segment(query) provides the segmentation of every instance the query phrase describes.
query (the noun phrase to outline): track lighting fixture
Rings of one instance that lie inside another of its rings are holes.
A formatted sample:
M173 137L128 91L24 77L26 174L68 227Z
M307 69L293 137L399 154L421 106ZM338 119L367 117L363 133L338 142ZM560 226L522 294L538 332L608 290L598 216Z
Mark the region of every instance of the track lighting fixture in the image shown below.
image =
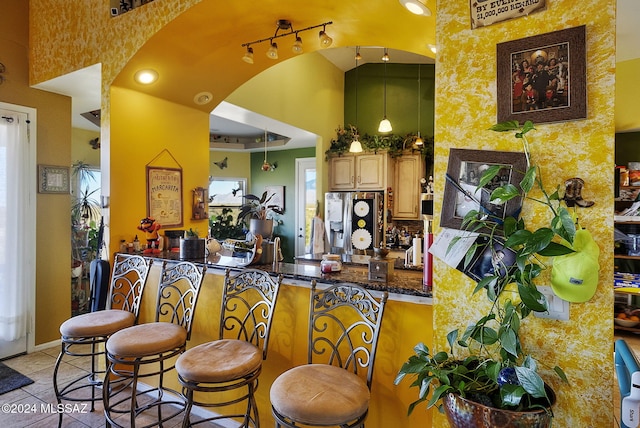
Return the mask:
M292 48L293 53L298 54L304 53L303 52L302 39L296 34L296 40L293 45Z
M245 54L242 59L246 62L250 64L253 64L254 60L253 55L253 48L252 48L249 46L247 46L247 50L245 53Z
M271 41L270 46L265 55L271 59L278 59L278 47L276 42Z
M326 34L326 25L323 25L323 29L319 33L319 37L322 49L323 48L327 48L332 44L333 40L333 39Z
M309 27L299 30L294 30L290 21L282 19L276 22L276 30L273 36L255 41L244 43L240 46L248 48L242 58L246 63L253 64L253 48L250 46L268 41L269 47L266 53L267 57L274 59L278 59L277 43L273 40L290 35L295 35L295 41L292 46L292 52L296 54L303 53L302 39L298 34L312 29L323 27L319 34L320 43L321 47L326 48L332 44L333 39L326 34L326 26L332 24L331 21ZM281 30L286 32L278 34Z
M387 62L391 59L390 58L388 54L388 49L386 48L384 48L384 53L381 59L383 61L386 63Z

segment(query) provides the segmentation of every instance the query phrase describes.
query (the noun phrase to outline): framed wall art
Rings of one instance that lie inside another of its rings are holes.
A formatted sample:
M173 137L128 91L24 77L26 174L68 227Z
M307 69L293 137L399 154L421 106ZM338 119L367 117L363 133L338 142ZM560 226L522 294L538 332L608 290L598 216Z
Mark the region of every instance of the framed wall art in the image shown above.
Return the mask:
M38 165L38 193L47 193L70 194L70 168L64 166L42 165Z
M265 186L265 190L268 195L273 195L270 201L269 200L269 205L275 206L284 212L285 208L284 186Z
M147 166L147 216L152 217L164 228L168 226L183 226L183 221L182 176L182 169L159 167Z
M553 32L497 44L497 122L516 120L521 123L528 120L538 123L557 122L587 118L586 93L586 68L585 25Z
M478 211L483 216L491 216L499 222L509 216L516 216L522 205L522 198L515 198L502 205L490 203L491 192L498 187L509 183L518 187L527 169L525 153L521 152L487 151L451 148L450 151L446 179L440 225L449 228L462 229L462 222L465 216L472 210ZM494 165L503 166L493 181L479 189L478 185L480 177L485 170Z

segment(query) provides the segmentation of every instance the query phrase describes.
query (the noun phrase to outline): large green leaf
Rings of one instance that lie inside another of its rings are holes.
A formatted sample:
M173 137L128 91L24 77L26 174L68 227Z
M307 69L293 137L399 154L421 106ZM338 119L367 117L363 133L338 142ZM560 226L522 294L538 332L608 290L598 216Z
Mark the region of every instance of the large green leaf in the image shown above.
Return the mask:
M543 381L536 371L526 367L515 367L516 374L520 383L527 393L531 395L536 398L547 397Z
M521 179L520 185L522 189L525 193L528 193L533 187L535 183L536 175L536 168L535 166L531 166L526 172L522 180Z
M518 286L518 290L523 303L530 309L535 312L545 312L548 308L547 309L546 299L543 294L539 292L535 286L528 287L524 285L519 283Z
M495 178L500 171L505 166L499 165L492 165L482 173L478 183L477 188L482 188L484 187Z
M505 329L500 336L500 343L502 348L511 355L518 356L517 342L518 340L515 333L512 329Z
M491 193L490 200L493 203L499 205L504 204L510 200L520 196L520 193L516 186L512 184L507 184L497 188Z
M550 242L546 247L538 252L540 255L548 257L558 256L575 252L574 250L561 244L553 242Z

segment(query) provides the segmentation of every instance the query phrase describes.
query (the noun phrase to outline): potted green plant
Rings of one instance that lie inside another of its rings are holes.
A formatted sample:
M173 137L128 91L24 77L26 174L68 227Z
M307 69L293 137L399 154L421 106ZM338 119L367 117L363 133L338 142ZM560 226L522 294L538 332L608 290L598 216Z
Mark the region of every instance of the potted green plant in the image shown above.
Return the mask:
M283 211L276 205L270 203L275 195L266 191L259 197L252 194L248 194L243 196L245 202L240 207L240 211L238 215L238 223L244 222L249 218L249 231L255 235L259 234L265 239L271 238L273 234L273 225L274 219L277 219L277 215L282 215Z
M210 236L220 241L228 238L233 239L243 239L246 234L244 224L237 222L232 214L232 208L225 207L218 213L214 213L209 219L209 224Z
M535 280L547 266L543 261L547 257L557 257L574 253L573 245L577 232L575 219L567 209L557 187L551 193L545 189L539 167L530 163L529 146L526 134L536 128L530 120L520 126L517 120L494 125L489 129L499 132L514 132L516 138L522 140L528 168L518 187L509 183L496 189L491 194L491 203L504 203L517 197L542 204L549 209L550 217L548 224L533 230L528 229L523 218L507 217L502 221L475 210L468 213L463 220L464 229L484 235L484 241L494 254L497 248L508 248L516 253L516 267L485 277L474 286L473 293L485 291L490 303L488 312L460 334L458 328L447 335L449 349L445 351L431 350L421 343L414 347L415 354L402 366L395 380L397 386L407 375L414 379L410 386L419 388L418 399L409 406L410 414L420 402L427 402L427 408L437 406L440 411L444 410L452 426L492 426L491 416L483 416L485 423L456 425L457 413L465 413L469 422L481 413L499 412L503 422L513 417L537 419L536 426L550 426L552 415L551 406L556 398L553 390L543 380L538 372L539 362L523 348L520 335L521 323L533 312L547 311L546 297L536 288ZM478 187L482 187L494 178L502 166L497 165L482 173ZM477 254L478 248L474 243L465 256L465 264L470 263L471 255ZM557 366L552 369L562 381L568 382L563 370ZM531 197L528 192L537 189L543 197Z

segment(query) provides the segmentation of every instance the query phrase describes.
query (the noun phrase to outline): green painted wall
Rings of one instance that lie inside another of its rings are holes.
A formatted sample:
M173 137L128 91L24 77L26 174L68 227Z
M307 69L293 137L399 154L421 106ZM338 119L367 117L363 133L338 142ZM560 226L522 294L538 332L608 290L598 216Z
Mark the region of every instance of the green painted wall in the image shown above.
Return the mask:
M251 178L249 188L250 193L260 195L264 192L264 187L271 185L281 185L285 187L285 212L280 218L283 224L274 228L274 234L281 237L281 246L285 262L293 263L294 259L295 213L295 159L300 158L315 157L315 147L310 148L276 151L268 152L267 158L269 163L273 164L277 163L277 168L272 171L265 172L261 170L264 159L264 152L256 152L251 154Z
M626 166L629 162L640 161L640 132L630 132L626 133L617 133L615 137L616 146L615 151L615 159L616 165L622 165Z
M422 136L429 137L434 136L434 110L435 66L430 64L392 64L386 64L387 100L386 114L393 127L392 134L400 135L415 134L418 129L418 75L420 75L420 131ZM356 117L356 68L345 73L344 125L357 125L360 135L371 135L378 134L377 128L384 114L384 96L385 64L365 64L358 67L357 72L357 121Z

